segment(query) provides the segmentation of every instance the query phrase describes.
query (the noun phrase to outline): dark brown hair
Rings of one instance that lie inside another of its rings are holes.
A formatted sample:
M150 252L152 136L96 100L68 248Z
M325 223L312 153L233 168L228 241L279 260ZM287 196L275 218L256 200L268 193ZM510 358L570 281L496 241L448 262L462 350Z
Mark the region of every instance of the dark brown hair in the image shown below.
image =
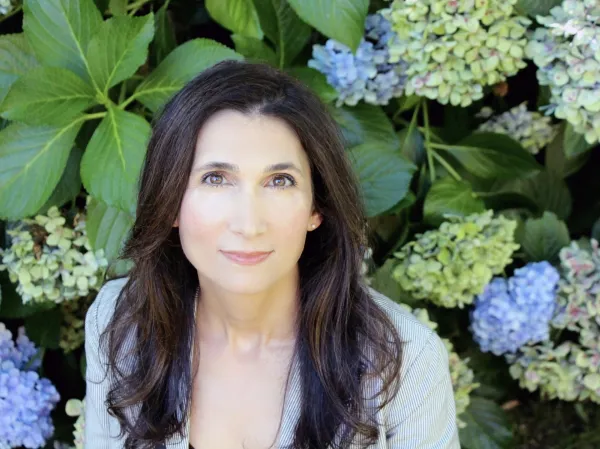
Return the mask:
M362 257L366 242L365 215L357 180L345 152L340 130L320 100L306 87L282 72L262 64L226 60L202 72L171 98L156 117L140 177L136 220L121 257L135 262L118 299L115 312L102 336L103 343L108 336L107 357L113 380L106 402L109 412L119 420L128 448L154 447L176 433L182 436L191 400L192 370L190 353L195 335L194 296L199 281L196 270L183 254L177 228L171 227L178 214L192 166L197 136L202 125L216 112L226 109L275 117L283 120L294 129L309 159L312 176L315 209L324 217L321 226L308 234L299 263L300 281L300 302L294 358L299 362L302 393L302 407L291 448L347 447L358 433L367 446L378 438L377 422L362 401L361 375L374 374L382 379L378 409L387 404L397 392L401 361L402 343L392 323L370 296L361 274ZM136 357L129 369L121 369L118 362L126 349L125 357ZM136 407L135 419L127 410ZM126 343L132 337L133 346Z

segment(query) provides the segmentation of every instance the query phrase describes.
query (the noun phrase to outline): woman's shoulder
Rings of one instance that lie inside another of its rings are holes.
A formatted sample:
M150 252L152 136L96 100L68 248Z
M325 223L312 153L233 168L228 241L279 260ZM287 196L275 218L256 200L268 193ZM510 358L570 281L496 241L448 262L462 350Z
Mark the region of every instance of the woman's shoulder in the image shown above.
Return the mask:
M379 307L383 310L394 326L403 345L402 350L402 372L408 370L418 358L421 363L426 359L433 365L443 367L447 367L448 359L448 354L445 346L438 334L417 318L407 309L383 294L368 286L368 292L370 296Z
M93 331L97 335L101 334L111 318L116 306L116 301L123 287L128 280L127 276L106 281L101 288L89 308L86 315L86 334ZM91 329L91 325L96 328Z

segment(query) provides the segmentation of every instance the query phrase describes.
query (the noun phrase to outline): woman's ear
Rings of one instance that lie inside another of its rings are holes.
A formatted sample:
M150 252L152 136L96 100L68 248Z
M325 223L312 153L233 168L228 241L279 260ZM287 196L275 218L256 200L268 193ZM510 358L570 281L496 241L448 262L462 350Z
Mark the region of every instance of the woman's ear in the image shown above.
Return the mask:
M309 221L308 227L308 231L312 231L318 228L322 222L322 218L321 214L315 212L311 215L311 219Z
M177 228L178 226L178 219L176 218L174 223L172 227Z

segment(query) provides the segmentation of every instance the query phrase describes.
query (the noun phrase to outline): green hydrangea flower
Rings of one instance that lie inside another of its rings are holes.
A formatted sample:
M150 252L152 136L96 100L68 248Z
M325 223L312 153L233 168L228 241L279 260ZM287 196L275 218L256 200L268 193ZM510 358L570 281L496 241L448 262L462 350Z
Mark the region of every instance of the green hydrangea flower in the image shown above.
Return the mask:
M63 322L60 329L60 338L59 345L64 352L68 353L73 351L80 347L84 342L85 332L84 333L85 317L86 313L95 297L94 293L85 296L76 298L69 301L65 301L61 303L61 310L63 317Z
M551 325L556 329L567 329L577 335L576 339L566 340L559 344L552 341L524 347L515 355L507 355L507 361L511 363L510 372L512 377L519 380L521 386L531 391L539 390L543 396L552 399L556 398L568 401L578 401L589 400L600 404L600 253L597 240L582 239L562 249L560 255L562 269L558 295L558 307Z
M478 131L488 131L507 135L517 141L526 149L533 154L536 154L553 140L557 131L556 127L552 125L552 119L537 112L528 110L525 102L524 102L497 116L490 118L479 126ZM486 108L482 110L478 116L485 116L487 112Z
M68 416L74 417L78 417L74 425L74 429L73 433L74 437L74 449L84 449L84 439L85 417L85 397L83 400L75 399L69 399L66 404L65 411Z
M409 242L393 255L399 260L392 275L404 290L417 299L427 299L440 306L461 308L472 303L475 296L481 294L494 275L499 275L512 260L512 254L520 246L513 240L517 222L501 216L493 217L493 211L489 210L480 214L473 214L466 217L448 216L446 221L436 230L432 230L416 235L416 240Z
M24 219L14 224L7 232L11 239L10 248L0 250L2 258L1 270L8 270L10 281L17 284L17 292L21 295L23 303L38 302L51 302L58 303L87 295L91 291L96 291L100 288L108 263L102 250L95 251L91 248L86 232L84 215L76 214L72 228L66 222L66 218L62 216L58 208L54 206L44 215L38 215L34 218Z
M517 15L514 9L517 0L393 0L389 7L379 11L390 23L400 38L389 45L390 63L404 60L407 64L405 94L414 94L436 100L442 104L466 106L483 97L483 86L497 84L526 66L524 51L526 43L526 28L532 22L528 18Z
M553 114L558 118L567 120L573 127L575 131L585 136L586 141L592 144L600 141L600 88L598 84L600 77L600 46L596 43L600 42L600 2L596 0L564 0L561 5L550 9L550 16L538 16L537 20L542 26L534 31L525 50L527 57L532 59L537 67L537 78L540 84L549 86L551 93L550 104L545 108L548 114Z
M454 351L454 347L449 339L442 338L449 355L449 365L454 393L457 419L457 424L459 428L464 428L467 424L459 418L468 407L470 403L470 393L475 389L479 387L479 383L474 382L474 372L468 367L469 358L461 359L459 355ZM429 318L428 310L419 308L413 309L406 304L400 303L400 305L413 314L417 319L436 332L438 325Z

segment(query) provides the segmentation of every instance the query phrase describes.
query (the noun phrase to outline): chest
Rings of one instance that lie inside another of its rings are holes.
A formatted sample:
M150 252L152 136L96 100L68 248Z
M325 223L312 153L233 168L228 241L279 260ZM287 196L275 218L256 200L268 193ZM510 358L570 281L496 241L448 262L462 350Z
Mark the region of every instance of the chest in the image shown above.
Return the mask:
M283 414L287 377L289 370L290 355L285 352L258 358L250 357L248 359L211 354L210 351L201 351L198 374L194 380L193 385L190 421L190 443L197 449L266 449L277 443Z

